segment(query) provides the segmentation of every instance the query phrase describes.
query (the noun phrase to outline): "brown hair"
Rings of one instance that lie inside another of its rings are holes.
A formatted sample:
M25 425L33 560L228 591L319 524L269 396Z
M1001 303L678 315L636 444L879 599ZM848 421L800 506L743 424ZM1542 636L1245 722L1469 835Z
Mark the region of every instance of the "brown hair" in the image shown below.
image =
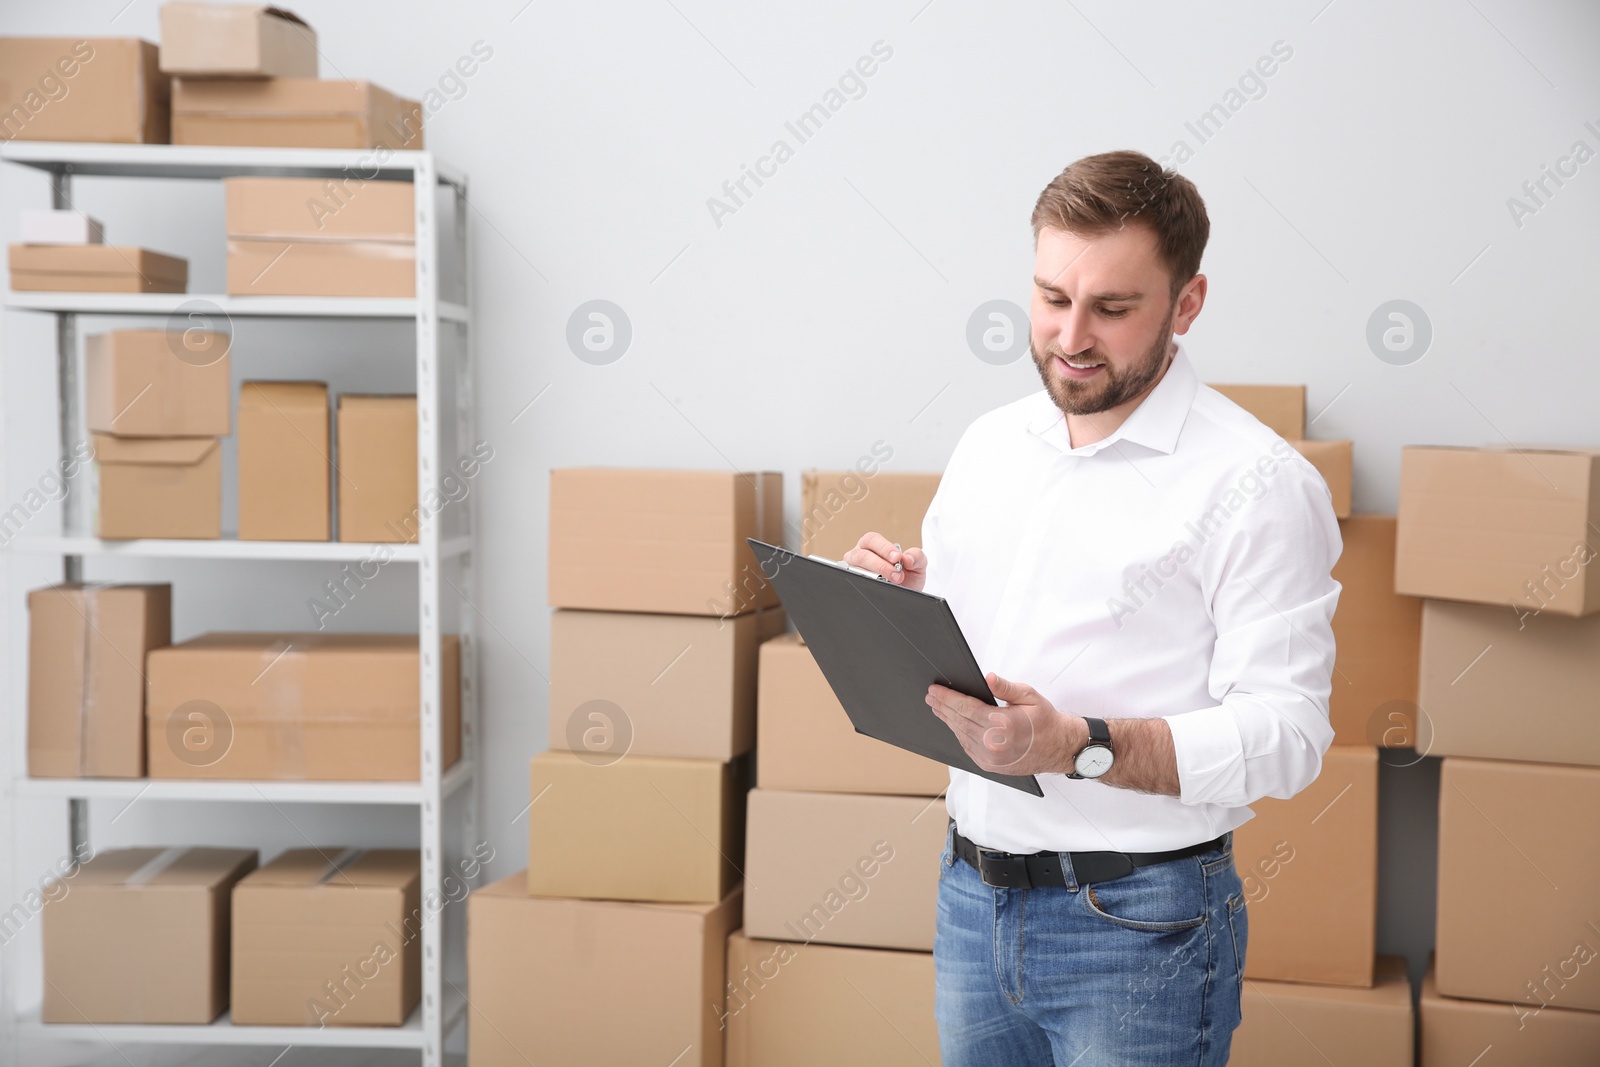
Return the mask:
M1087 156L1072 163L1047 185L1038 198L1031 219L1035 238L1046 227L1091 239L1130 224L1147 226L1156 236L1159 256L1171 274L1170 299L1175 300L1181 288L1197 274L1209 234L1209 222L1204 203L1194 184L1174 170L1164 168L1143 153L1125 150Z

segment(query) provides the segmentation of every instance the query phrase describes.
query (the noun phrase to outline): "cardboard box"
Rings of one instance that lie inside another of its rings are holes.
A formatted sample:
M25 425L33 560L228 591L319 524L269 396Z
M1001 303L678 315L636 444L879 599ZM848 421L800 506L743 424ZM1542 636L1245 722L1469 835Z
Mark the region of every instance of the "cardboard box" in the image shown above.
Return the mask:
M740 930L727 939L726 1020L726 1067L884 1067L890 1065L920 1067L941 1062L934 1008L935 974L932 954L748 939Z
M757 703L758 715L757 781L764 789L939 796L949 785L949 770L945 765L856 732L809 650L795 633L787 633L761 645Z
M284 9L257 4L183 2L171 0L161 6L160 69L167 74L190 76L315 78L318 73L317 35L301 18Z
M260 80L223 80L184 78L174 80L172 92L172 139L175 144L233 145L357 149L423 150L423 109L419 103L402 98L367 82L305 78L275 78Z
M415 396L340 395L337 407L337 453L339 541L414 542L420 533L417 452L417 402Z
M1600 615L1581 618L1516 612L1503 607L1431 600L1423 602L1421 653L1421 705L1425 713L1419 732L1418 750L1426 754L1600 766L1600 712L1595 695L1600 692Z
M158 46L135 38L46 38L0 37L0 141L17 140L81 142L166 143L169 139L169 78L158 69Z
M40 1018L46 1023L95 1024L209 1024L229 1006L230 914L234 885L258 865L255 850L181 847L103 851L84 863L48 897L42 915L44 992Z
M148 651L171 644L171 588L170 584L120 585L74 582L32 590L28 595L29 629L28 694L28 774L36 778L139 778L145 775L144 666Z
M727 761L750 750L755 744L758 652L764 639L782 631L787 619L779 607L726 620L700 616L558 610L551 617L549 748L582 752L598 758L620 758L627 754Z
M1421 1067L1465 1067L1476 1063L1480 1067L1593 1067L1600 1047L1600 1013L1450 998L1439 994L1431 968L1423 980L1420 1001Z
M1589 564L1600 551L1600 450L1545 448L1492 448L1406 447L1402 452L1395 590L1410 595L1484 603L1524 611L1580 616L1600 611L1600 578L1592 582Z
M227 240L227 291L229 295L360 297L410 298L415 296L415 253L411 244L360 241L292 242L264 240L235 240Z
M419 777L420 669L418 638L407 634L341 634L317 633L211 633L151 653L147 659L147 731L150 777L267 780L417 781ZM439 655L443 768L449 768L460 756L460 647L456 635L444 635Z
M724 983L724 941L739 924L741 893L737 888L718 902L705 904L659 904L529 898L523 872L470 893L467 906L468 1036L473 1067L525 1067L530 1064L658 1064L662 1067L715 1067L723 1063L723 1036L718 1024Z
M330 421L328 391L325 382L242 382L239 400L238 463L239 476L239 539L247 540L328 541L331 535Z
M1441 769L1437 888L1436 983L1440 994L1525 1005L1600 1010L1600 967L1585 964L1600 954L1600 920L1594 905L1600 898L1600 834L1593 833L1595 814L1600 811L1600 769L1447 757ZM1511 884L1505 893L1486 886L1495 876Z
M233 178L224 180L228 242L228 293L236 295L296 295L410 297L415 296L414 193L410 182L368 181L333 182L321 179L287 178Z
M420 999L422 911L420 854L417 850L308 848L288 850L241 881L233 893L232 1022L237 1025L326 1026L397 1026L404 1023Z
M856 545L863 534L874 531L905 547L920 546L922 522L942 477L940 473L894 473L879 471L869 475L856 470L840 471L812 471L802 472L801 518L802 552L837 560Z
M1325 1064L1334 1067L1412 1067L1414 1060L1414 1021L1410 986L1403 958L1384 956L1376 960L1376 979L1371 988L1345 988L1254 980L1245 981L1241 1002L1242 1022L1233 1035L1229 1067L1281 1067L1286 1064Z
M1393 592L1396 520L1390 516L1362 514L1340 520L1343 550L1331 574L1342 587L1333 624L1337 655L1330 697L1330 716L1337 744L1372 744L1381 747L1418 747L1415 721L1418 698L1418 662L1423 601Z
M29 209L21 212L18 239L20 244L66 244L75 245L103 243L103 225L99 220L75 210Z
M1329 487L1335 516L1342 519L1351 516L1352 476L1353 453L1351 440L1324 441L1293 440L1288 442L1317 469Z
M1234 832L1234 854L1248 905L1249 939L1245 973L1248 978L1371 987L1376 934L1378 758L1372 746L1334 745L1325 753L1321 774L1313 784L1289 800L1264 799L1251 806L1256 815Z
M184 293L187 286L187 263L184 259L133 246L43 244L39 245L11 244L9 250L10 287L15 291L150 293Z
M782 538L782 475L776 472L748 473L597 468L571 468L550 471L549 599L552 607L730 616L777 605L778 599L745 541L748 536L772 543Z
M946 840L948 818L942 801L922 798L776 791L762 787L749 793L745 930L751 937L927 951L933 948L940 857Z
M125 438L94 432L91 437L98 468L99 487L97 533L103 539L159 538L188 539L217 539L221 532L221 441L214 437Z
M231 433L229 334L197 330L178 332L158 329L113 331L88 337L85 343L85 392L88 429L124 437L220 437Z
M531 761L528 893L534 896L711 904L723 899L739 881L742 871L747 763L631 756L612 762L595 760L585 753L545 751Z
M1211 387L1247 411L1290 443L1304 439L1306 424L1306 389L1304 385L1212 384Z

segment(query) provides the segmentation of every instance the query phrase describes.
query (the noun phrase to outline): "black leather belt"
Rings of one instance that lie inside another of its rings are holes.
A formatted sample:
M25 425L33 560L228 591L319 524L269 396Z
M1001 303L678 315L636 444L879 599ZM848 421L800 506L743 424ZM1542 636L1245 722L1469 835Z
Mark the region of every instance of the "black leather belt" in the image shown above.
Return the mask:
M1127 853L1108 851L1087 852L1015 854L980 848L957 831L953 835L955 855L977 871L986 885L1003 888L1064 887L1067 883L1061 860L1062 855L1069 856L1075 882L1080 885L1113 880L1131 874L1135 869L1196 855L1221 847L1227 839L1227 833L1207 842L1174 850L1150 853Z

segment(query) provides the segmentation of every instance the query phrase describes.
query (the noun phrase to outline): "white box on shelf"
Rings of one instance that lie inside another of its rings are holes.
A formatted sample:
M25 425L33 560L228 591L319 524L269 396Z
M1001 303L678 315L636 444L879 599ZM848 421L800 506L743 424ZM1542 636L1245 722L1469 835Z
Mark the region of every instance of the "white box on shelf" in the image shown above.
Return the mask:
M18 241L24 244L103 244L103 224L98 220L80 212L69 210L29 209L21 213Z

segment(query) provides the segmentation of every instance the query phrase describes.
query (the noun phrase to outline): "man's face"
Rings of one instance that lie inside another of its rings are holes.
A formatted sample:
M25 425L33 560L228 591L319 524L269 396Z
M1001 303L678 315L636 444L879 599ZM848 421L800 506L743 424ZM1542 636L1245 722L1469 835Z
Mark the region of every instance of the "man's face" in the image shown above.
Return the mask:
M1057 406L1069 415L1092 415L1138 399L1151 389L1165 368L1178 303L1169 299L1169 272L1159 258L1155 234L1146 226L1129 226L1089 239L1051 228L1041 229L1036 244L1035 278L1030 313L1030 351L1045 386Z

